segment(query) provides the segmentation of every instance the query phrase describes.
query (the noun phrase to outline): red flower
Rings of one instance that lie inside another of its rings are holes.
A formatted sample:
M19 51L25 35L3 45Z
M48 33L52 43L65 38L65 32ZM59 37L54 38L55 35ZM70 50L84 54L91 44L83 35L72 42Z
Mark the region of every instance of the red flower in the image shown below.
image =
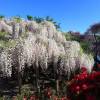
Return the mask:
M54 95L53 100L58 100L58 98L59 97L55 96Z
M73 83L74 84L71 84L69 88L71 91L72 92L76 92L77 90L77 84Z
M61 100L69 100L65 97L62 97Z
M36 95L35 97L34 95L30 97L30 100L36 100Z
M92 96L87 95L89 96L86 96L86 100L96 100L96 97L91 95Z
M50 87L49 87L47 88L46 88L45 92L45 96L48 96L46 97L51 98L52 92Z
M17 100L17 97L15 96L13 96L13 100Z
M80 86L76 86L75 90L77 91L75 92L80 91Z
M88 78L90 79L88 80L94 80L96 75L96 72L92 73L91 73Z
M49 90L47 93L48 98L51 98L51 92Z
M100 76L100 72L95 72L95 77L96 77Z
M85 78L83 74L81 76L80 74L79 80L84 80Z
M88 76L87 72L83 72L83 73L76 75L74 79L78 81L79 79L80 81L86 79Z
M96 88L96 85L90 83L88 87L90 89Z
M78 81L80 77L80 75L79 74L75 76L74 79Z
M81 72L84 73L82 72L87 72L87 71L86 67L81 67Z
M82 87L83 90L87 90L88 88L89 87L85 84L83 84Z
M25 96L24 95L23 100L27 100L27 97Z
M97 64L97 67L100 68L100 64Z

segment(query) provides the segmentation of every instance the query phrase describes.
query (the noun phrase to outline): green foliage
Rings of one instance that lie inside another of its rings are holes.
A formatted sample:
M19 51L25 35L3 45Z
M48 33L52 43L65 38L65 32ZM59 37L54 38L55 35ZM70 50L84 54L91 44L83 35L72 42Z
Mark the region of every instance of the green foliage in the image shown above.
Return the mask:
M45 20L48 21L53 22L53 18L49 17L51 16L46 16Z
M92 34L96 34L100 32L100 22L98 23L96 23L90 26L90 28L91 29L87 30L92 32Z
M54 19L49 16L46 16L45 20L48 21L52 22L58 31L59 28L60 30L60 23L58 23L55 21L54 20Z
M70 36L71 40L80 42L80 38L76 36L71 36L71 38Z
M0 100L15 100L11 98L12 97L8 95L3 95L5 96L0 96Z
M90 47L91 43L87 41L82 41L80 38L80 37L72 35L68 33L65 33L66 40L69 41L78 41L79 42L81 47L80 54L84 53L83 52L87 53L92 54L92 50L91 52Z
M16 43L16 41L14 40L9 40L11 39L4 37L7 35L9 35L9 33L5 32L0 32L0 47L6 48L7 47L14 47Z
M100 36L96 36L97 41L100 41Z
M33 17L31 15L27 15L27 19L31 21L33 20Z
M79 52L81 56L83 53L83 49L81 45L80 52Z
M60 29L60 23L58 23L55 21L54 20L54 19L49 16L47 16L44 18L37 16L39 17L35 16L33 17L29 15L27 15L27 19L31 21L33 20L37 22L38 23L40 23L44 21L44 20L49 21L53 23L57 30Z
M9 33L2 31L4 32L0 32L0 39L3 39L5 36L6 35Z
M65 33L66 40L69 41L71 40L71 35L67 33Z
M20 23L22 20L20 16L16 16L12 18L18 23Z
M18 100L22 100L25 95L28 99L29 99L32 93L31 94L30 88L26 85L25 84L21 90L21 95L18 94L17 96Z
M66 40L70 41L68 40L72 41L76 41L80 42L80 37L72 35L68 33L65 34Z
M6 18L2 15L0 15L0 19Z
M0 40L0 47L4 48L13 47L16 45L16 41L12 40L4 41L5 40Z
M91 53L92 53L89 47L90 47L90 46L89 42L80 42L81 48L82 46L83 52L90 54Z
M57 30L60 29L60 23L54 22L53 23Z
M35 17L28 15L27 14L27 19L31 21L33 20L37 22L38 23L42 23L40 22L44 21L44 19L40 17L36 17L35 15Z
M40 23L44 21L44 19L40 17L35 17L33 18L35 22L36 21L38 23Z
M2 97L0 97L0 100L4 100L4 98Z

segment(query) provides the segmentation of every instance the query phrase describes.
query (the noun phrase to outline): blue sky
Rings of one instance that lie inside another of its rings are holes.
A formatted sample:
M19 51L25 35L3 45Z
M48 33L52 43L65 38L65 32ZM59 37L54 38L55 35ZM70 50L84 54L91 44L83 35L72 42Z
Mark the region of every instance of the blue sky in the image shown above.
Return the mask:
M23 17L27 16L25 15L30 15L44 17L48 15L54 18L57 22L61 23L61 27L63 31L67 31L71 30L76 31L85 32L88 27L92 24L100 21L100 0L0 0L0 14L7 16L7 17L19 15Z

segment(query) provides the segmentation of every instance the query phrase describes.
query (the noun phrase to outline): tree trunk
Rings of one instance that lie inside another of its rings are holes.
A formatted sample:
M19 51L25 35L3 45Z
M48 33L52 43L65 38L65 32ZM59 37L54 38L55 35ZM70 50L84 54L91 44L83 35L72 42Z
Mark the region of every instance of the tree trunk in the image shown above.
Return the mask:
M56 83L57 95L59 95L59 89L60 91L59 86L59 80L57 78Z
M18 68L18 82L19 90L19 94L21 94L21 86L22 82L21 77L21 73L19 67Z
M94 32L95 44L96 42L95 46L96 44L95 51L95 63L96 67L95 65L96 68L93 69L97 70L97 51L98 53L97 48L97 41L95 33Z
M40 90L39 77L39 67L38 62L38 58L36 56L37 61L36 59L36 86L37 90L36 88L38 95L39 99L40 97Z

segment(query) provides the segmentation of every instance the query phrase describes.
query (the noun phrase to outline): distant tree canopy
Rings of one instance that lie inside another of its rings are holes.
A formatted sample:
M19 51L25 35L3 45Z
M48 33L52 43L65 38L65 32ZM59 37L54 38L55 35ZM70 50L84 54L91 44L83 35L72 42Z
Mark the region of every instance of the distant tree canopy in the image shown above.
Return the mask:
M90 30L92 33L96 33L100 32L100 23L96 23L96 24L91 25Z
M16 20L17 23L18 21L18 23L22 21L21 17L19 16L15 16L12 18Z
M40 16L36 17L37 16L33 17L34 21L37 21L35 22L40 23L44 21L44 18L38 17Z
M90 28L84 33L87 34L100 34L100 22L98 23L96 23L90 26Z
M78 32L68 31L70 32L67 32L65 36L67 41L68 40L76 41L80 42L80 33Z
M45 18L48 22L49 21L53 22L54 19L49 16L45 16L47 17Z
M95 56L97 56L98 48L99 45L98 44L100 40L100 22L98 23L96 23L90 26L90 27L86 32L85 34L89 35L87 34L91 35L92 34L93 35L95 40L93 42L95 45L94 52L95 50Z
M0 15L0 19L4 18L6 16Z
M96 41L96 42L99 41L100 41L100 22L98 23L96 23L90 26L90 28L84 33L87 34L93 34Z
M60 23L58 23L55 21L54 20L52 17L48 16L46 16L45 20L48 21L52 22L55 26L57 28L55 29L60 29Z
M38 16L39 17L35 16L34 17L30 15L27 15L27 19L31 21L33 20L37 22L38 23L40 23L44 21L44 20L49 21L53 23L57 30L60 29L60 23L58 23L55 21L54 20L52 17L48 16L47 16L43 18Z
M33 17L31 15L27 15L27 19L31 21L33 20Z
M70 31L66 33L65 34L66 40L69 41L78 41L79 42L82 49L85 53L89 54L93 54L91 49L90 48L90 44L91 46L90 42L82 40L81 37L81 33L80 32L76 32Z

